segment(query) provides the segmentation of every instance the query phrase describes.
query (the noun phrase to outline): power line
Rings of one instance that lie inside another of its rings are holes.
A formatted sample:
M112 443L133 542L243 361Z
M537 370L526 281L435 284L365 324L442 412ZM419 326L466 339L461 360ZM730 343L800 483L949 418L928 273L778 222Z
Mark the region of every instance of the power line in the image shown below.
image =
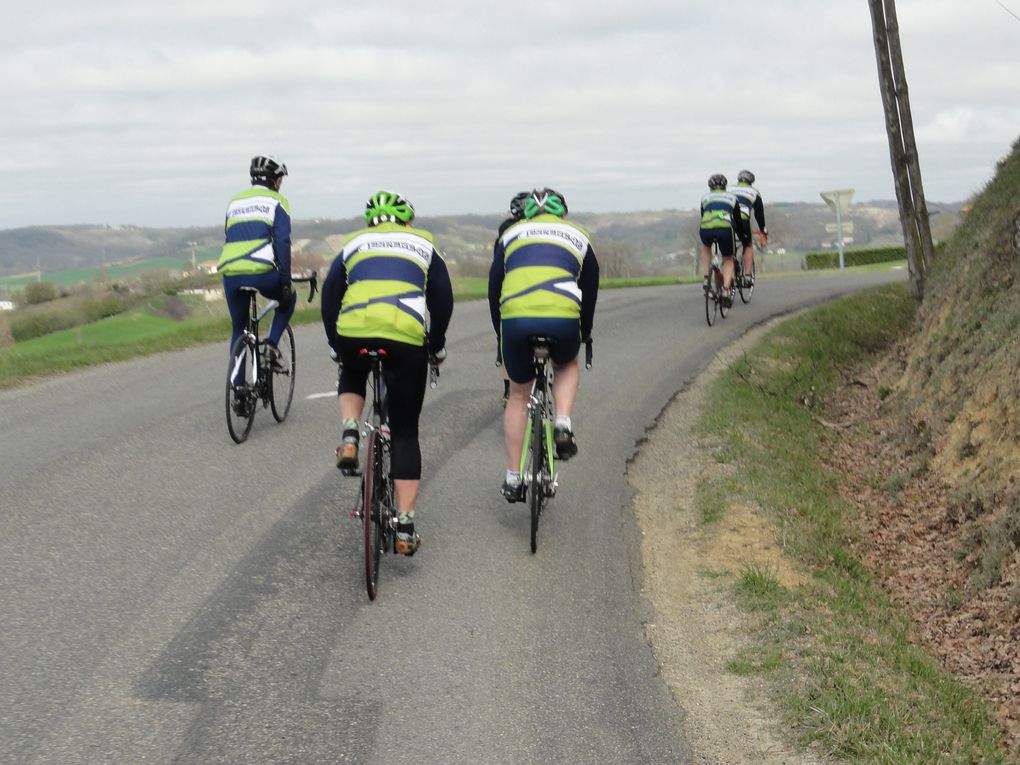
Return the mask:
M1000 0L995 1L1008 13L1018 20L1020 20L1020 15L1014 12L1008 7Z

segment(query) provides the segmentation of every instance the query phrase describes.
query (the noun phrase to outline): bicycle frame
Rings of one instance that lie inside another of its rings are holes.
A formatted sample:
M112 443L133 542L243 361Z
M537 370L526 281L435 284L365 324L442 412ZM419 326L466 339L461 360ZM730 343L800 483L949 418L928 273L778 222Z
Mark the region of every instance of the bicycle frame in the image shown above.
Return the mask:
M547 348L536 350L536 368L537 374L532 386L527 406L528 416L526 421L520 467L522 478L526 484L530 483L530 475L526 470L530 444L537 411L544 433L544 440L549 474L552 478L552 489L556 488L558 481L555 470L553 432L555 407L551 389L553 374L552 366L549 360ZM545 355L540 360L539 355L543 350Z

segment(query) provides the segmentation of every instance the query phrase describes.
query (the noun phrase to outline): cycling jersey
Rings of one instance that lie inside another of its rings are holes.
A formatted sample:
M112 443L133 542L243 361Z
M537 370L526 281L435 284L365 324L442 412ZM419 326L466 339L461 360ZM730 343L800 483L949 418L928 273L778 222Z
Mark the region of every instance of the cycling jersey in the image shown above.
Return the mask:
M739 217L737 213L738 203L737 197L733 194L722 190L712 190L701 199L701 221L700 228L705 229L729 229L736 230L738 225Z
M749 222L752 211L759 230L767 234L767 230L765 222L764 208L760 192L749 184L738 183L732 188L732 192L737 198L743 220Z
M598 267L588 234L582 227L553 215L543 214L530 219L518 221L506 229L496 243L489 285L490 310L496 329L500 319L549 317L580 320L582 333L590 332L598 286Z
M234 196L229 203L225 220L225 242L216 270L225 275L254 274L278 269L284 283L289 283L291 278L291 221L289 204L286 198L277 191L261 185L255 185Z
M452 290L445 262L435 247L432 235L427 231L396 223L383 223L377 226L357 231L346 238L322 288L322 317L330 343L334 348L337 336L386 339L418 346L424 345L426 330L426 309L430 314L429 350L435 352L445 347L445 333L453 307Z

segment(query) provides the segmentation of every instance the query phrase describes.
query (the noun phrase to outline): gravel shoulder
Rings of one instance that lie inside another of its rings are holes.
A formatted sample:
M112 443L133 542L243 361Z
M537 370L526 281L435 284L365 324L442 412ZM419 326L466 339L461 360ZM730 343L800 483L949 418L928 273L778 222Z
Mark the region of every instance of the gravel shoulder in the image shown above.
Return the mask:
M718 522L706 525L700 522L693 501L698 480L712 471L727 470L712 458L713 444L697 433L696 423L712 384L729 362L760 339L780 319L758 327L719 352L711 364L662 411L629 464L628 476L633 492L633 508L642 531L643 593L655 609L655 621L645 625L647 636L672 694L687 714L687 732L696 765L742 765L746 762L809 765L830 761L817 755L798 753L785 742L778 718L766 708L766 697L757 680L727 671L726 664L750 638L751 621L737 607L731 586L746 564L768 565L785 585L796 582L800 575L783 555L763 514L753 507L734 504Z

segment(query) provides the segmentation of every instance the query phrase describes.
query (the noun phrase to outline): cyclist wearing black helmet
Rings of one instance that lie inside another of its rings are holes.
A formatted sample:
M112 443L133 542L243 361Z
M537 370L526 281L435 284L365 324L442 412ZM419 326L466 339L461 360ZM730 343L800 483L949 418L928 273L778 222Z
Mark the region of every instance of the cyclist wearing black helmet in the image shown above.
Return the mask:
M699 234L701 242L701 266L704 277L704 289L708 290L708 285L712 244L716 242L723 260L723 299L727 305L732 304L731 288L734 271L733 261L734 251L734 235L740 236L743 228L741 222L737 197L733 194L726 191L727 183L726 177L720 174L713 174L708 181L709 193L703 196L701 202L701 221Z
M362 348L383 349L386 354L383 370L391 436L391 472L396 494L398 517L396 552L412 556L422 542L414 526L415 506L421 475L419 421L424 399L429 355L440 361L445 358L445 336L454 305L448 269L429 232L411 227L416 213L410 202L392 191L379 191L368 199L364 215L366 227L347 236L321 289L321 315L328 343L343 362L338 388L338 402L343 431L341 444L336 447L336 464L345 474L353 474L358 465L359 425L365 401L370 362L359 353ZM426 312L430 323L426 333Z
M532 191L524 200L521 219L508 226L496 242L489 278L489 300L492 322L500 341L504 364L511 383L503 421L507 459L506 478L500 491L508 502L523 501L523 482L519 470L527 412L527 400L534 374L529 336L544 335L555 339L551 354L555 372L553 393L557 408L554 438L558 458L566 460L578 452L571 417L580 377L577 355L583 338L590 337L599 284L599 266L587 231L564 219L568 208L562 195L548 188Z
M296 307L296 299L291 286L291 219L289 203L279 191L288 168L274 156L260 154L252 158L250 165L251 187L233 197L228 206L225 221L225 243L216 269L223 275L223 286L232 324L231 348L244 329L248 316L248 299L241 291L242 287L256 288L262 295L279 302L272 321L268 338L271 359L275 363L279 354L276 346Z
M754 248L752 239L751 220L752 212L759 235L759 246L764 248L767 241L767 228L765 222L764 205L759 191L753 187L755 180L755 174L748 170L741 170L737 175L738 182L732 189L733 194L738 198L743 226L741 241L743 246L742 257L743 272L745 281L749 283L753 280L754 268Z

